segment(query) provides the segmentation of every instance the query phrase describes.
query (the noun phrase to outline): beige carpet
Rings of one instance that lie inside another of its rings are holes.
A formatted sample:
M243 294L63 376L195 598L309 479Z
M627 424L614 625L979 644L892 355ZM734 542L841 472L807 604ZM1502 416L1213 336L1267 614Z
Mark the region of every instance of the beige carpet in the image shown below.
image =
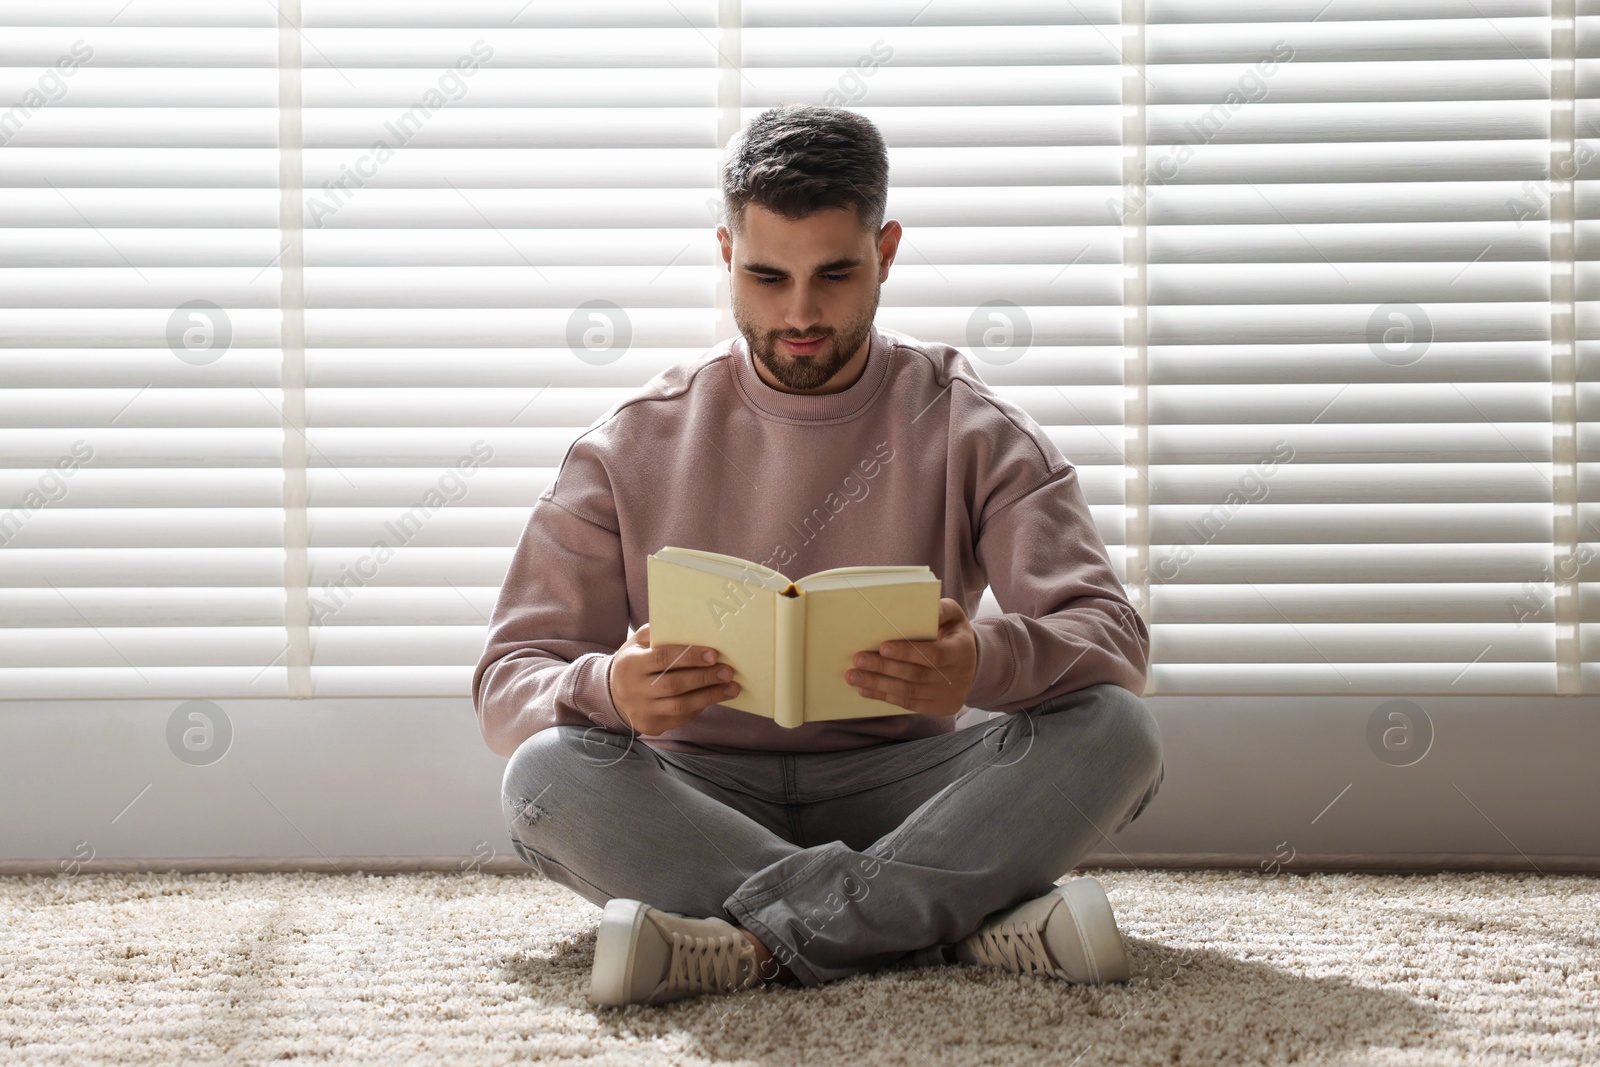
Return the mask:
M1464 875L1388 876L1101 872L1131 945L1136 978L1126 986L1093 989L964 966L883 971L804 991L774 987L730 997L701 997L664 1007L595 1012L583 999L599 909L550 882L475 872L466 874L340 875L90 874L0 879L0 1063L133 1064L322 1062L492 1064L504 1063L829 1065L928 1064L1361 1064L1600 1063L1600 879L1578 876Z

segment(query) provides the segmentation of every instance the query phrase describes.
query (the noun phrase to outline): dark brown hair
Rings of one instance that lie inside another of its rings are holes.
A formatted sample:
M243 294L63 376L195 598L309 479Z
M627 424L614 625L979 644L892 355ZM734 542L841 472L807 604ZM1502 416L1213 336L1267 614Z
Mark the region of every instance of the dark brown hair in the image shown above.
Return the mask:
M875 234L883 225L888 189L888 159L885 141L872 121L846 109L806 104L788 104L764 110L730 139L723 158L721 173L724 219L731 232L738 233L745 205L752 202L789 219L801 219L823 208L856 206L864 231Z

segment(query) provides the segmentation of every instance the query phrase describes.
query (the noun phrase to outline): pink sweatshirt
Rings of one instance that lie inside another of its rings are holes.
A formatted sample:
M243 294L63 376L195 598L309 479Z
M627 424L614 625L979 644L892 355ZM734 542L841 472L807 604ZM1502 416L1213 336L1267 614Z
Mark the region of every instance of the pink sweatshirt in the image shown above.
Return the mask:
M863 375L846 390L816 396L773 389L759 377L742 335L721 343L702 357L665 369L572 442L553 482L535 502L508 570L472 681L480 732L494 752L507 756L536 731L566 723L632 732L615 708L607 681L611 656L649 617L645 558L666 544L725 553L757 561L794 579L829 567L926 564L973 621L980 658L966 706L1008 713L1096 683L1110 682L1142 695L1148 666L1149 629L1129 603L1089 514L1073 467L1031 417L987 388L958 349L876 327ZM837 750L949 732L956 719L902 712L886 717L785 727L736 709L712 704L686 725L642 740L665 750L709 753ZM1004 614L972 618L987 584Z

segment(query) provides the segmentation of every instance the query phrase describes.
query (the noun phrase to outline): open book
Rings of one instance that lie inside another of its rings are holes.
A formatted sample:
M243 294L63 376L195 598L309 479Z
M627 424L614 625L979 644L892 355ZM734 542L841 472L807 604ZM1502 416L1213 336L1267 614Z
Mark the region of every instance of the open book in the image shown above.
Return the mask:
M779 725L792 728L806 722L907 714L905 709L885 701L861 696L845 677L857 652L871 651L887 640L930 640L937 637L941 583L928 566L860 566L829 569L792 581L776 571L736 556L667 546L646 560L651 644L699 645L715 649L732 668L741 692L719 704L773 719Z

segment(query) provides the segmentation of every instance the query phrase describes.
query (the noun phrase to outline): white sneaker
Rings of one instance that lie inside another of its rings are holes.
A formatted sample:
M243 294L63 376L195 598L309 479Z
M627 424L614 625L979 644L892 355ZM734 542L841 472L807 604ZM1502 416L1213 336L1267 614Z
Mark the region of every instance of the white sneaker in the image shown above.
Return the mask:
M956 945L956 956L961 962L999 967L1021 974L1045 974L1075 983L1096 984L1127 981L1129 965L1125 947L1103 887L1093 877L1080 877L1039 897L992 916Z
M614 898L605 905L597 938L589 992L590 1001L601 1006L618 1006L631 1003L658 1004L703 993L728 993L760 985L755 948L737 927L719 918L693 918L657 909L637 900Z

